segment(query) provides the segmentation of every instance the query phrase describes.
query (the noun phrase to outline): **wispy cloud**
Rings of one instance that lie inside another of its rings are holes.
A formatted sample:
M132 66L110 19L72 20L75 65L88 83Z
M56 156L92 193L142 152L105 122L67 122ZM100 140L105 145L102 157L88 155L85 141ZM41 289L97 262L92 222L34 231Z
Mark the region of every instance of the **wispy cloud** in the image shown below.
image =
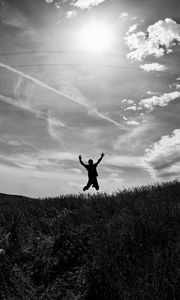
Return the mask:
M123 125L113 120L107 116L101 113L95 108L94 108L89 111L89 115L91 115L97 117L98 117L107 121L115 125L116 126L121 127L122 129Z
M0 142L6 144L14 146L21 146L21 142L17 139L11 137L11 139L8 135L4 135L6 136L0 137Z
M147 72L155 71L160 72L164 71L168 68L166 67L165 66L158 63L151 63L149 64L140 65L140 68Z
M125 36L126 43L129 48L132 51L127 55L128 59L140 61L150 55L157 57L161 57L166 53L170 53L175 45L180 43L180 25L170 18L166 18L165 20L160 20L152 25L148 27L146 32L141 31L135 32L137 33L132 32L128 32L126 38Z
M82 171L78 168L70 168L69 171L71 171L77 174L82 174Z
M180 129L176 129L170 135L162 136L160 140L153 144L150 148L146 149L145 161L149 170L152 174L152 175L156 177L167 178L167 177L172 179L177 177L180 173Z
M67 86L64 86L64 90L62 91L55 88L28 74L18 70L6 64L0 62L0 67L8 70L26 79L27 79L41 87L54 93L61 96L67 100L74 102L86 108L87 109L89 114L105 120L117 126L121 125L110 118L99 112L96 107L95 107L83 96L81 94L77 89L72 86L71 87Z
M114 156L110 156L106 157L106 159L105 164L110 166L123 167L131 168L132 167L142 168L142 162L143 164L142 158L138 156L122 155L116 155Z
M39 148L34 145L28 141L21 137L13 135L14 136L6 134L0 137L0 142L11 146L17 147L21 147L21 149L24 145L25 146L31 149L32 150L39 151Z
M129 16L130 15L126 12L122 12L119 16L119 19L127 21L125 20L128 20Z
M85 98L73 97L73 95L70 95L70 92L72 91L67 91L67 93L64 93L41 81L36 78L29 75L28 74L18 70L8 65L1 63L0 62L0 67L3 68L4 68L22 77L29 80L38 85L54 93L64 97L65 98L87 108L89 108L90 104Z
M8 2L4 0L0 0L0 22L10 27L12 27L22 31L25 34L32 40L39 41L45 38L46 35L47 37L47 32L39 28L37 28L35 29L29 20L22 11L7 3Z
M47 118L48 126L48 131L51 137L55 139L59 140L59 136L58 131L59 133L59 128L62 128L67 126L62 122L54 117L50 114L49 113Z
M61 127L65 127L65 124L60 121L60 120L55 118L51 113L45 113L42 111L38 109L38 110L28 103L22 100L21 97L17 102L17 100L10 97L5 96L0 94L0 100L4 102L14 106L18 108L29 112L36 116L36 117L44 120L47 121L48 127L48 131L52 138L56 139L59 138L56 133L57 132L55 131Z
M0 1L0 18L1 22L2 22L7 25L10 26L14 27L19 28L25 29L27 26L27 22L26 18L22 15L22 13L18 11L19 10L13 8L5 1Z
M140 100L139 105L142 107L144 107L150 110L152 110L156 107L154 106L167 106L169 102L170 102L176 99L180 98L180 93L179 91L175 91L170 93L165 93L160 96L152 96L152 97Z
M45 119L44 118L44 116L42 112L38 110L36 110L29 105L29 104L22 101L21 102L21 98L19 101L15 101L17 100L10 97L6 97L8 96L2 95L0 93L0 100L6 103L14 106L23 110L26 110L36 115L36 117L41 118Z
M78 154L69 152L46 151L38 151L37 149L35 156L33 152L28 154L22 153L15 153L10 156L11 155L0 154L0 158L1 164L5 164L6 166L6 163L11 164L22 169L40 170L44 170L48 172L52 172L54 169L54 172L59 171L62 167L61 162L65 163L64 162L64 161L68 162L69 161L71 166L72 161L73 162L78 161Z

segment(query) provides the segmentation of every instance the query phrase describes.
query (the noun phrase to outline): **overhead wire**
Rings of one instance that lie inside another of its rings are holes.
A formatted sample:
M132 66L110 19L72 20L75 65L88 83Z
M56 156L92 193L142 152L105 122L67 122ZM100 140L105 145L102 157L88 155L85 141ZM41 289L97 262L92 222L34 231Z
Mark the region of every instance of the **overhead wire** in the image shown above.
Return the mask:
M122 57L118 54L112 53L94 53L78 51L71 51L53 50L27 50L27 51L7 52L0 53L0 57L9 56L23 55L27 55L40 54L38 55L45 54L60 54L65 55L63 54L82 55L87 56L91 55L93 58L95 55L98 56L118 57L116 58ZM26 67L34 67L57 66L62 65L66 66L73 65L80 65L106 67L116 68L133 69L140 69L136 67L132 67L109 64L98 64L88 63L82 62L84 63L48 63L28 64L14 65L12 66L21 68Z
M70 54L87 55L92 55L90 56L96 55L117 57L121 57L121 55L115 53L105 52L107 53L102 53L94 52L94 53L86 51L77 51L65 50L67 51L59 50L26 50L24 51L20 51L8 52L4 52L0 53L0 56L9 56L20 55L29 54L27 55L36 54L47 54L51 53L54 54L58 53L63 54Z
M101 56L99 55L106 57L116 57L120 59L121 55L114 53L96 53L77 51L72 51L52 50L26 50L26 51L6 52L4 52L0 53L0 57L8 56L25 55L30 55L37 54L41 55L42 54L62 54L83 55L87 56L91 55L92 57L96 55ZM60 62L62 63L41 63L35 64L37 63L30 64L26 64L14 65L13 63L12 67L24 68L29 67L45 67L52 66L50 67L61 66L80 66L82 65L90 67L103 67L108 68L136 70L144 70L139 67L110 64L94 63L78 62L72 63L66 63ZM160 72L162 73L178 75L180 74L180 72L173 72L165 70Z

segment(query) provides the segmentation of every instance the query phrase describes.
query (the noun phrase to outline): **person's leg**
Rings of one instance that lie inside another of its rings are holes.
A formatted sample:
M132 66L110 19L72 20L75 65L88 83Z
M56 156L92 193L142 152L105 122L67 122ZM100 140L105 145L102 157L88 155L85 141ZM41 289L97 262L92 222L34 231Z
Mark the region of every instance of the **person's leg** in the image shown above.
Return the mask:
M92 184L91 180L89 179L86 186L83 188L83 191L85 191L89 189Z
M93 187L97 190L99 190L99 185L97 179L98 178L94 178L93 183Z

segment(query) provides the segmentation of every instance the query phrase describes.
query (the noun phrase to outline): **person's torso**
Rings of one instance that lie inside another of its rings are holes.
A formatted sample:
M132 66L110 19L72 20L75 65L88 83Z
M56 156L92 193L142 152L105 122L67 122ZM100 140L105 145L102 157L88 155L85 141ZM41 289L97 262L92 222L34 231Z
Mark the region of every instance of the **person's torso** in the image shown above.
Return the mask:
M97 177L98 175L96 167L97 167L95 163L94 165L86 165L86 168L88 172L88 176L91 177Z

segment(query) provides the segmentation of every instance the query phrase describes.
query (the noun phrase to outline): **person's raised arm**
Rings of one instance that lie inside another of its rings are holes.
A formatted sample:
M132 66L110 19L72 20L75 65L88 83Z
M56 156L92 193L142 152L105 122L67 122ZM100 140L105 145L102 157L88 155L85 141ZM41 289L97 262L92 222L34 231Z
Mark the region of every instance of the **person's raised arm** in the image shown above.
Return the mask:
M100 158L99 159L96 163L97 166L101 161L104 156L104 153L102 153Z
M85 166L85 165L82 160L82 156L80 154L79 156L79 160L82 165Z

